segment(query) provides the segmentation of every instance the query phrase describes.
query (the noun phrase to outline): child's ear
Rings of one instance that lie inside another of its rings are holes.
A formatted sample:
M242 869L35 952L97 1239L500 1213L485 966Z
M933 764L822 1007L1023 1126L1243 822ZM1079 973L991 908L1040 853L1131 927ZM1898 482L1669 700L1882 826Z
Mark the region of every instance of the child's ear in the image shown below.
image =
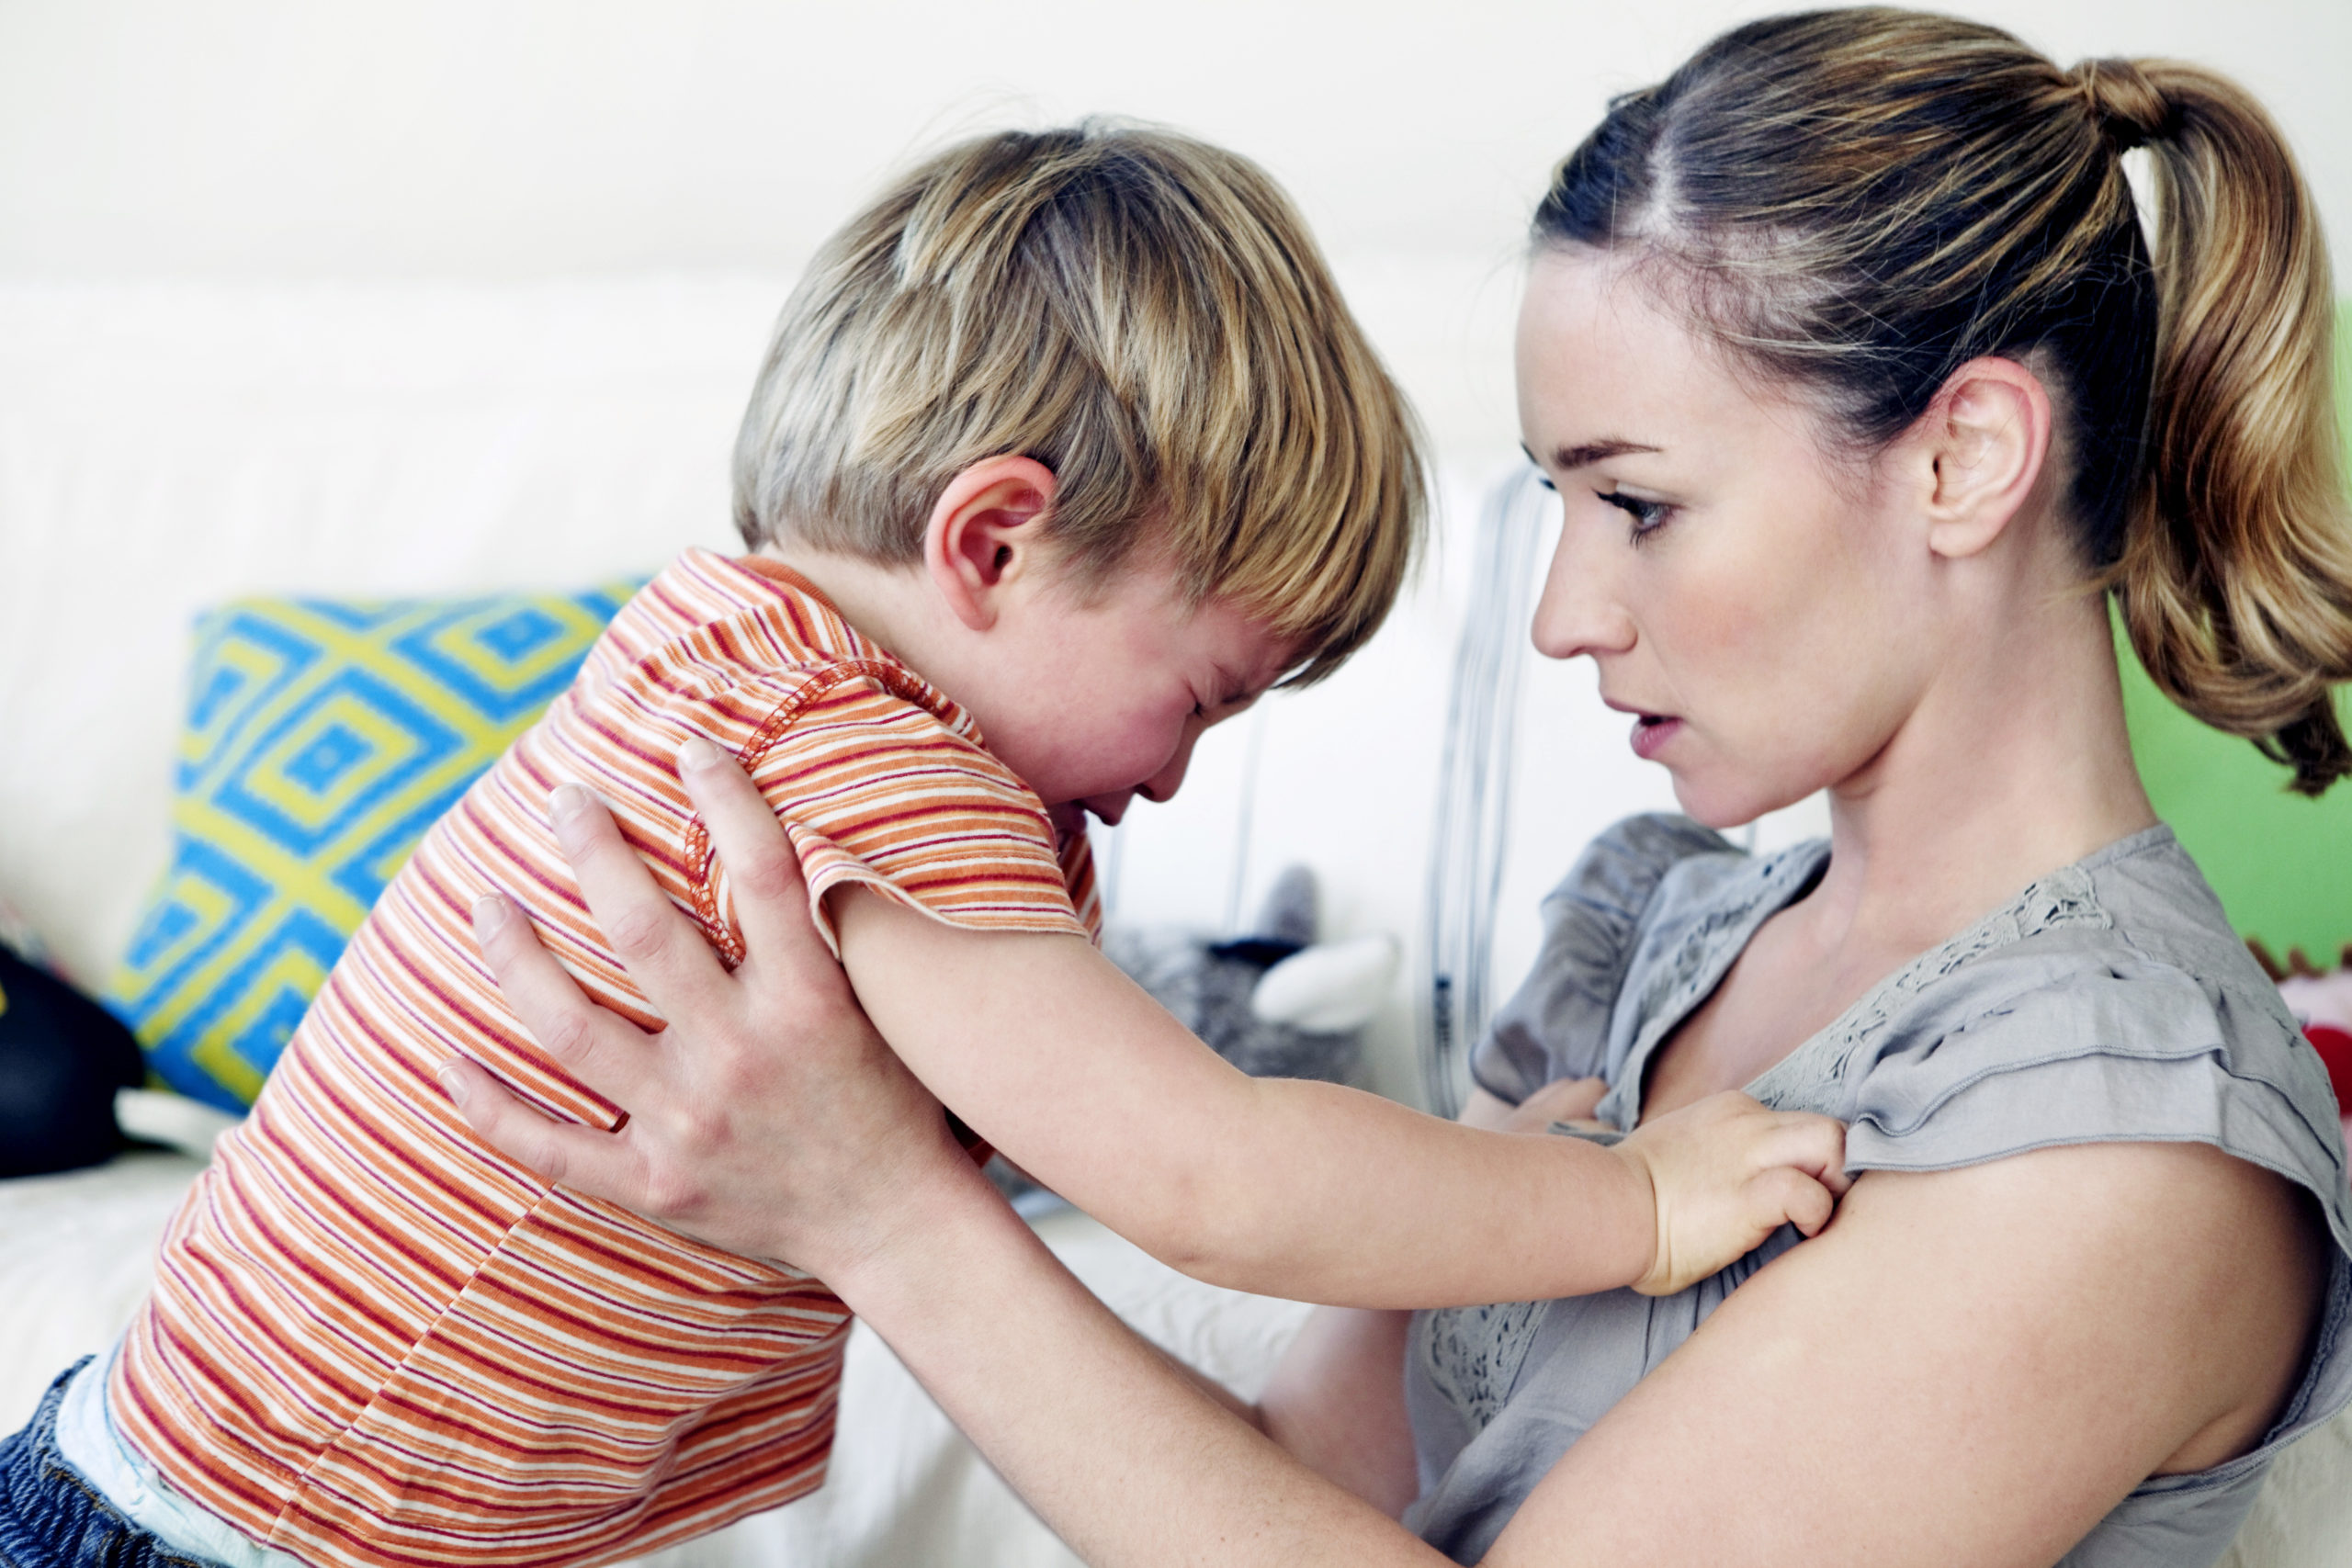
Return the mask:
M2030 498L2042 476L2052 440L2052 413L2049 398L2038 377L2016 360L1988 355L1964 364L1948 379L1924 420L1921 431L1932 466L1932 486L1926 511L1928 547L1939 556L1951 559L1974 555L1993 543Z
M989 630L996 619L1001 591L1042 565L1045 526L1057 486L1053 472L1031 457L1009 455L985 458L956 473L943 491L927 524L924 545L925 567L955 615L972 630Z

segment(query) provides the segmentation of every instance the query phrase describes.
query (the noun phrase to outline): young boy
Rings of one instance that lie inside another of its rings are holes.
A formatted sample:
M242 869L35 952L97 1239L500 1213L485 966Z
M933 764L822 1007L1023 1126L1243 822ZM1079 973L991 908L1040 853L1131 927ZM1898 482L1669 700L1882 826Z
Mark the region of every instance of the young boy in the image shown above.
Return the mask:
M622 611L570 691L431 833L353 941L242 1129L230 1137L168 1232L153 1295L113 1358L63 1380L33 1430L89 1483L50 1536L132 1526L141 1551L239 1564L582 1564L660 1548L813 1490L830 1444L846 1311L820 1282L550 1187L474 1141L434 1081L435 1066L462 1053L548 1112L609 1128L615 1111L554 1070L505 1008L475 953L468 910L492 889L514 898L591 993L650 1027L655 1021L581 901L543 813L569 784L595 790L715 946L741 956L729 897L670 761L693 739L737 756L791 828L820 924L857 915L850 974L895 1049L980 1135L1143 1247L1203 1277L1313 1300L1385 1306L1453 1304L1682 1281L1729 1262L1792 1214L1817 1226L1829 1201L1763 1152L1785 1119L1736 1114L1702 1137L1646 1130L1623 1145L1471 1132L1332 1085L1246 1080L1187 1034L1102 960L1082 820L1174 793L1199 733L1278 682L1326 675L1376 629L1414 550L1422 488L1407 415L1280 193L1241 159L1164 132L1093 129L974 141L919 168L828 243L786 308L737 447L737 508L748 558L689 551ZM1808 1141L1817 1168L1835 1163L1834 1135Z

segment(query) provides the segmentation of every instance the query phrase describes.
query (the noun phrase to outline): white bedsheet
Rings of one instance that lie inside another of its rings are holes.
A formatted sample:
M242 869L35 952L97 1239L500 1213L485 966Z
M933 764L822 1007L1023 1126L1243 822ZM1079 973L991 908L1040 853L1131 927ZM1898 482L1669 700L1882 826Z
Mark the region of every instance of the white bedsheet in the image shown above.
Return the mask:
M813 1497L639 1562L647 1568L1066 1568L1079 1561L1036 1520L967 1444L876 1337L860 1325L851 1337L839 1438L827 1486ZM20 1427L58 1370L112 1341L148 1288L156 1240L199 1163L179 1155L133 1154L93 1171L0 1182L0 1432ZM1040 1235L1087 1285L1147 1337L1250 1398L1255 1396L1307 1308L1203 1285L1165 1268L1085 1216L1066 1209L1037 1221ZM2352 1415L2313 1432L2281 1459L2223 1568L2352 1568Z
M664 1568L1063 1568L1079 1561L1013 1496L879 1340L861 1325L852 1331L839 1435L827 1485L814 1496L639 1562ZM0 1433L21 1427L51 1378L78 1357L106 1348L128 1321L152 1280L153 1251L165 1223L201 1165L186 1156L139 1153L87 1172L0 1182ZM1036 1221L1037 1231L1086 1284L1154 1342L1252 1398L1308 1309L1201 1284L1167 1269L1076 1211L1063 1210Z

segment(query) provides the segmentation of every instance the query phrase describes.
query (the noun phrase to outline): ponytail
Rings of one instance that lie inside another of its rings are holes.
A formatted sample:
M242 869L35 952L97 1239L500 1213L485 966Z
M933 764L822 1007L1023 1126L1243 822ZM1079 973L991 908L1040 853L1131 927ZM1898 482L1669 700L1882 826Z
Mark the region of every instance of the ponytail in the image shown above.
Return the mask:
M2143 142L2151 158L2156 221L2157 339L2147 451L2114 580L2126 629L2153 681L2204 723L2248 739L2295 771L2291 788L2314 796L2352 770L2352 754L2332 701L2331 683L2352 679L2352 557L2332 382L2333 303L2329 268L2316 214L2290 153L2267 115L2236 85L2191 64L2100 61L2074 73L2122 146Z

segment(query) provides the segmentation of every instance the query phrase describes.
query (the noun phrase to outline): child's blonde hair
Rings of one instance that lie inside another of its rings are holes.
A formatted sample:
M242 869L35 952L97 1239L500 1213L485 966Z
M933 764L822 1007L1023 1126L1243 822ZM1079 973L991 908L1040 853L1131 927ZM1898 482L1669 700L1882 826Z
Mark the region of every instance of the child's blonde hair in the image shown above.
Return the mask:
M1326 676L1376 630L1399 589L1422 534L1424 482L1412 415L1345 307L1301 220L1270 177L1244 158L1168 130L1088 122L1073 129L990 135L948 148L899 181L824 244L784 308L735 448L735 515L749 546L784 538L889 563L920 562L928 514L951 477L978 459L1012 452L1036 458L1057 478L1047 532L1084 583L1097 585L1140 545L1171 560L1189 599L1230 598L1301 642L1294 684Z

